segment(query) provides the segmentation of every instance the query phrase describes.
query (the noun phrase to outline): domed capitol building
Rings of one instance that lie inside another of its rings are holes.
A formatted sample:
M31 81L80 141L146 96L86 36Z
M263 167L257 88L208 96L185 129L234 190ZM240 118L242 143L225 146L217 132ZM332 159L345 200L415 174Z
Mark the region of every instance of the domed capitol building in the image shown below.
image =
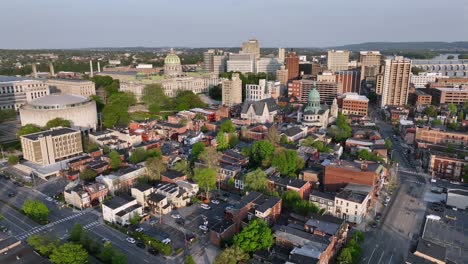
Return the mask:
M330 122L334 121L338 115L338 107L336 97L333 101L331 108L325 104L322 105L320 101L320 94L316 87L316 83L314 83L312 88L309 93L308 98L308 102L303 112L299 111L298 116L298 122L301 122L303 125L311 127L311 126L315 127L326 128Z
M136 95L137 99L140 100L143 94L143 90L146 85L160 83L162 86L166 95L170 97L175 97L178 91L184 91L189 90L196 94L201 93L208 92L208 90L219 83L219 78L217 74L202 72L183 72L180 58L179 58L172 48L171 51L166 57L164 61L164 75L155 75L127 74L127 76L115 72L109 73L102 73L103 75L107 75L120 80L120 90L132 92Z

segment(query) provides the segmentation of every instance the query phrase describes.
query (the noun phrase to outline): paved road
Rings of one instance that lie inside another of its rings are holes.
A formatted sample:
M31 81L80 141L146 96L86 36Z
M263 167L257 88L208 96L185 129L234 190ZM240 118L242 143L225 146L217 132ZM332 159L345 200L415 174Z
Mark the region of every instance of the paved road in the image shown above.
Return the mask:
M388 206L384 210L382 224L378 227L366 233L366 238L363 244L363 251L361 263L370 264L380 264L403 263L415 238L420 231L421 226L426 208L426 204L424 201L424 194L427 188L427 178L417 172L405 155L403 150L400 145L398 140L394 138L391 125L385 123L378 120L379 115L374 112L370 115L376 117L378 126L383 138L392 138L394 147L393 158L399 163L398 172L398 177L399 187L395 192Z

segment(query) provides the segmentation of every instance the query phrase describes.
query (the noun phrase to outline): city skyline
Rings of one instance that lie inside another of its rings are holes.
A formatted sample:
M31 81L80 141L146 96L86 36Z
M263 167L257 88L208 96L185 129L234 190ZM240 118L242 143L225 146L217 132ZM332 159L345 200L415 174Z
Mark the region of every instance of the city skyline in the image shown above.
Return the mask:
M312 3L302 0L289 4L279 1L258 1L240 4L235 1L225 1L222 5L210 0L200 2L182 1L173 2L163 1L140 1L136 3L124 0L95 2L87 0L76 3L62 2L55 0L45 0L38 4L34 1L12 2L3 3L4 10L10 10L0 17L0 23L10 26L0 29L2 36L14 36L3 38L0 48L11 49L25 49L115 47L239 47L244 40L256 37L260 42L261 47L328 47L367 42L424 41L462 41L463 36L468 35L468 28L461 26L468 24L468 18L464 14L468 6L463 0L453 0L450 6L438 2L430 5L425 1L420 0L408 2L401 0L376 4L368 0L348 2L342 1L330 3ZM439 21L450 21L450 27ZM438 19L427 19L435 15Z

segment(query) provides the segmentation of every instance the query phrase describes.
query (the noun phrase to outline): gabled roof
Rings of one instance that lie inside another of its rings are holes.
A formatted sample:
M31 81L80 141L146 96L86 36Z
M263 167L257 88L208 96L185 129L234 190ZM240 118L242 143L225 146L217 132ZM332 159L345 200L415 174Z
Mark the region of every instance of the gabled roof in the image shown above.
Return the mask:
M265 104L270 112L276 111L280 109L273 98L267 98L262 100L256 101L245 101L242 107L241 113L246 114L251 106L252 106L256 115L262 115L265 107Z
M292 137L303 132L302 128L298 126L293 126L295 127L291 127L282 133L289 137Z

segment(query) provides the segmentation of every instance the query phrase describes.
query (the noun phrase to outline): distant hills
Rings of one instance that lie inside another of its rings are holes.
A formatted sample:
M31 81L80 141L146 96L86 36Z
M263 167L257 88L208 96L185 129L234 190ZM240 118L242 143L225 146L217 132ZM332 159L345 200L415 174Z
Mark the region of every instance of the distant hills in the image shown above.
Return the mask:
M461 51L464 50L468 50L468 41L459 41L455 42L369 42L357 44L353 44L331 47L326 47L329 49L341 49L354 51L371 50L378 50L382 51L389 50L442 50L446 51L453 50Z

